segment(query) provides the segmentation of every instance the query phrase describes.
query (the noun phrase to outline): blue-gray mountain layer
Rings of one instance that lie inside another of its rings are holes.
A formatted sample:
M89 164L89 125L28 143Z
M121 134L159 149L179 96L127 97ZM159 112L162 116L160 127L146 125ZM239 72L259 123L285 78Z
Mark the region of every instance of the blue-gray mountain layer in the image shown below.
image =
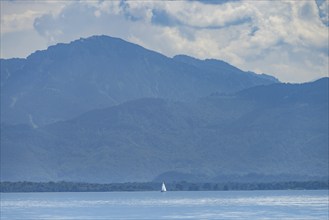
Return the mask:
M216 60L199 60L185 56L178 56L174 58L169 58L156 52L148 50L140 46L119 39L106 36L96 36L85 39L76 40L68 44L59 44L50 47L46 50L33 53L25 59L1 59L1 122L12 124L27 123L35 127L75 117L83 113L94 109L108 107L120 104L126 101L147 97L162 98L173 100L193 100L213 93L234 92L257 85L264 85L279 82L275 78L242 71L222 61Z
M1 180L57 181L112 182L165 180L221 181L225 182L245 177L250 181L258 181L271 177L271 181L328 178L328 77L314 82L302 84L275 84L250 88L230 95L216 94L195 100L182 102L158 98L146 98L134 100L108 108L93 110L72 119L34 128L27 125L1 125Z

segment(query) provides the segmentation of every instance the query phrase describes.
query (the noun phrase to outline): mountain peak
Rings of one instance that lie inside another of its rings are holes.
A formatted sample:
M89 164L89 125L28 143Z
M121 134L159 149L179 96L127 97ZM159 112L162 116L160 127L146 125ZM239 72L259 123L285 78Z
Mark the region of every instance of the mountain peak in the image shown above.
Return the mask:
M83 55L88 52L92 55L98 55L100 54L107 55L111 52L116 51L117 53L121 53L125 51L125 50L131 52L135 51L135 53L137 49L145 49L140 46L123 40L119 38L112 37L104 35L100 35L98 36L93 36L86 38L81 38L77 40L72 41L68 43L59 43L55 45L49 46L46 50L36 51L26 58L29 59L33 59L36 57L45 56L49 57L53 55L54 56L63 56L67 58L70 56L78 56Z
M56 121L68 119L93 109L108 107L139 98L151 97L158 98L166 98L176 100L191 100L217 92L234 92L257 85L271 84L276 81L245 72L222 61L212 60L200 60L186 56L178 56L171 58L118 38L102 35L79 39L68 43L61 43L51 46L47 50L37 51L24 60L1 60L1 118L8 123L32 123L39 125L50 123ZM184 62L177 61L184 58Z

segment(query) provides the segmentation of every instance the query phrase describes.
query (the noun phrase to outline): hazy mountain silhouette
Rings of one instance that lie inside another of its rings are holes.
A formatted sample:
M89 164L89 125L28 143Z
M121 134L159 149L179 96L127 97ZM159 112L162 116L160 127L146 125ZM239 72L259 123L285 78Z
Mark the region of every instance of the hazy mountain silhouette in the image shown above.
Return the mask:
M230 95L216 94L195 100L185 102L158 98L144 98L126 102L116 106L90 111L72 119L36 128L24 125L1 125L1 180L32 180L37 181L60 180L98 182L148 181L156 179L199 181L245 181L295 179L319 178L328 176L328 77L314 82L302 84L275 84L264 86L258 86L240 91Z
M33 53L25 59L1 59L1 121L9 124L28 123L35 127L62 120L70 119L90 110L108 107L139 98L149 97L183 101L191 100L208 95L215 92L234 92L257 85L263 85L278 82L275 78L242 71L224 62L215 60L197 60L195 65L188 62L180 56L173 58L169 58L158 53L119 39L106 36L94 36L89 38L77 40L67 44L59 44L50 47L46 50Z

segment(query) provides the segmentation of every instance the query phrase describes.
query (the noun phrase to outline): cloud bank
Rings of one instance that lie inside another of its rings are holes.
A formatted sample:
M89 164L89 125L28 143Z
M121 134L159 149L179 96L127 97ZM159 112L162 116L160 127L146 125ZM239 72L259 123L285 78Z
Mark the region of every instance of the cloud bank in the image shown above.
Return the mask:
M60 42L68 42L83 37L104 34L122 38L167 55L185 54L200 58L212 58L224 60L242 69L274 75L283 81L294 82L303 82L312 80L328 75L328 1L319 0L315 1L181 1L106 1L97 1L7 1L1 2L1 57L25 56L37 49L43 49L50 45Z

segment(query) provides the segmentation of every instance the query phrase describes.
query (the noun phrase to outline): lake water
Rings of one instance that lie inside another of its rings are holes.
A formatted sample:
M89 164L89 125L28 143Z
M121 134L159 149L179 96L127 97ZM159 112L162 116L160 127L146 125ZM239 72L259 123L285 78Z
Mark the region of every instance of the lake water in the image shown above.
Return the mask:
M33 220L42 219L91 219L95 220L100 219L212 219L301 219L309 220L314 219L328 219L328 191L324 190L310 191L232 191L200 192L168 192L164 193L156 192L134 192L74 193L1 193L1 220L8 219L29 219Z

